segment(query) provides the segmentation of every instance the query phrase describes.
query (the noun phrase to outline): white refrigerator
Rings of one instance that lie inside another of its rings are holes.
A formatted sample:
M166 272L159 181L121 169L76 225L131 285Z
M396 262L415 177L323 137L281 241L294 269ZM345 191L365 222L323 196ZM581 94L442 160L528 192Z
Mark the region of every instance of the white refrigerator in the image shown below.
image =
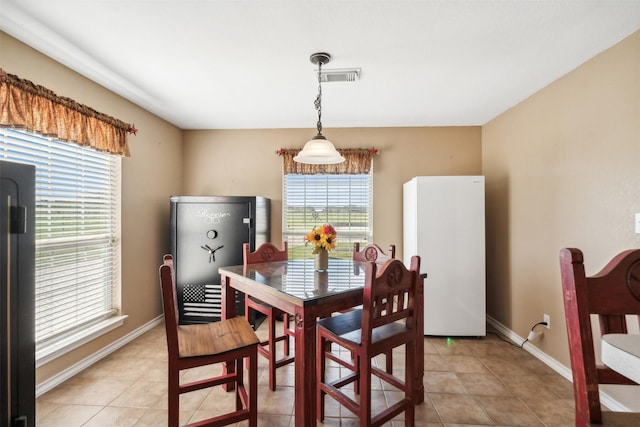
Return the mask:
M419 176L405 183L403 187L403 249L404 261L407 265L412 255L419 255L421 259L421 273L427 275L424 284L424 334L436 336L486 336L485 215L484 176Z

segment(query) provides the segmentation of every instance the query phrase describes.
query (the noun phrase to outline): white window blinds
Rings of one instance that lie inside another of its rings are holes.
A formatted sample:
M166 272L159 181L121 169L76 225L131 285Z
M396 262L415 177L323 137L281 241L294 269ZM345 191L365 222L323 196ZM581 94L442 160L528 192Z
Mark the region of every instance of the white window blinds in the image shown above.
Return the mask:
M0 129L0 158L36 165L36 347L49 344L95 322L115 314L114 291L119 285L119 212L120 158L106 153L10 129Z
M288 243L291 258L310 257L312 246L304 247L304 236L316 226L327 223L333 225L337 232L337 246L330 256L337 257L352 257L353 242L360 242L363 246L371 241L372 213L372 173L366 174L284 174L283 179L283 237Z

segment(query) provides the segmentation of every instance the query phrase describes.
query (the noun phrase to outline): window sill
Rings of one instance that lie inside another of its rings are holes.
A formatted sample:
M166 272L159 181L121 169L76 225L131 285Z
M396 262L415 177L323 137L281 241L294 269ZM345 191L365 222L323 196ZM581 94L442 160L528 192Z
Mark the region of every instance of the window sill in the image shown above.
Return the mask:
M36 352L36 368L46 364L67 353L110 331L118 327L122 326L125 320L128 316L114 316L92 325L77 333L44 348Z

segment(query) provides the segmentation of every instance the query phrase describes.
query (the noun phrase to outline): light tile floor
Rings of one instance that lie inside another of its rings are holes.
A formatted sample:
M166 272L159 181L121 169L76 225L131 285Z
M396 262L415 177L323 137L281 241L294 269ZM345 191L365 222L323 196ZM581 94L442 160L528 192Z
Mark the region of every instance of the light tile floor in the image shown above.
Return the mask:
M491 332L485 338L425 338L425 402L416 407L416 426L574 426L573 394L571 383L524 350L502 340ZM37 427L110 426L166 426L166 363L167 356L164 326L160 325L37 399L36 413ZM294 393L293 364L278 369L278 389L274 393L268 389L266 358L259 357L259 426L292 426ZM232 395L217 388L209 392L195 392L181 398L181 424L203 418L214 409L230 403ZM356 426L359 422L347 411L328 398L324 425L331 426ZM376 399L383 405L398 396L398 392L377 385ZM403 358L400 353L394 359L395 366L402 370ZM387 425L394 427L405 425L400 417ZM262 326L257 333L262 336L265 332Z

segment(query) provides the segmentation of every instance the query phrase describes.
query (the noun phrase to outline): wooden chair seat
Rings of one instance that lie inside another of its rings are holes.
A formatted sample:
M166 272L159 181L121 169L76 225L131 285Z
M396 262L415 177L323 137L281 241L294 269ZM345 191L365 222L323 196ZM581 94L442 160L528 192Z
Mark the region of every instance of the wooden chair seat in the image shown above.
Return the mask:
M599 384L614 384L639 385L638 381L624 375L608 366L596 362L591 320L591 315L597 315L599 322L600 336L628 334L627 317L635 317L635 321L640 325L640 250L630 250L622 252L616 256L597 274L587 277L585 273L583 254L578 248L563 248L560 253L560 262L565 312L573 381L575 403L576 427L586 426L591 423L598 424L605 422L609 425L640 425L640 413L626 414L620 416L607 411L604 418L600 403ZM610 424L622 418L626 424ZM603 346L606 352L607 342ZM619 364L615 361L612 366Z
M360 330L362 326L362 308L348 311L342 314L324 318L317 321L323 324L326 328L331 330L337 335L342 335L352 331Z
M247 420L250 427L257 427L257 352L258 338L245 318L239 317L214 323L202 324L179 325L176 293L173 269L173 260L171 255L165 255L163 264L159 270L163 302L168 353L168 427L175 427L179 426L179 411L180 395L201 389L224 385L235 389L235 410L218 416L188 424L193 427L219 427L237 423ZM180 371L197 367L223 363L232 362L235 366L235 373L227 373L221 369L222 374L186 383L180 384ZM243 362L246 358L248 365L249 386L245 388Z
M257 341L257 336L246 320L239 317L223 321L203 324L178 325L178 353L181 358L200 357L213 355L217 355L230 352L242 347L254 345Z
M603 363L610 368L637 383L640 384L640 335L636 334L606 334L602 336L601 358Z
M414 426L415 410L413 375L416 369L415 348L417 340L423 338L417 336L417 315L415 311L415 301L421 279L419 275L420 257L414 256L408 271L399 260L391 260L382 266L378 275L378 264L369 261L366 268L362 310L356 310L319 320L317 324L317 388L317 420L324 421L325 396L328 395L360 418L360 425L381 426L405 411L405 426ZM405 393L403 397L386 409L372 408L371 381L372 374ZM372 365L372 361L377 355L385 354L399 346L405 346L405 361L404 380ZM329 380L326 375L326 360L330 360L347 369L340 369L341 377ZM359 383L360 399L354 399L342 390L343 386ZM351 360L341 358L339 354L332 351L331 343L343 348L352 354Z

